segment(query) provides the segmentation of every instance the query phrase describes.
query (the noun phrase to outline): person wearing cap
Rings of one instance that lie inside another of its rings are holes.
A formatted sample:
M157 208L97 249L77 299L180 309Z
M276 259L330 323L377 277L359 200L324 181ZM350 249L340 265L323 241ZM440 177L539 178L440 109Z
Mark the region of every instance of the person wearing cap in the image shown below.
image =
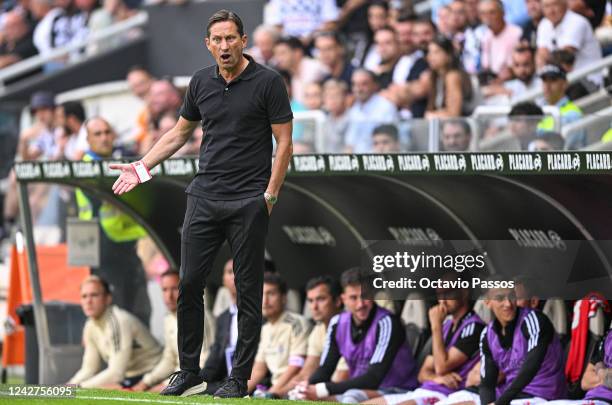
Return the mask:
M19 136L17 147L16 160L33 160L41 158L52 159L55 149L53 128L54 120L54 97L52 93L44 92L37 92L32 95L30 103L30 110L33 122L32 126L22 131ZM14 169L8 177L8 186L4 200L0 205L3 205L2 220L6 228L0 226L0 239L9 234L9 226L16 221L19 213L17 191L17 182ZM38 184L32 190L30 199L32 207L33 215L37 216L44 207L46 202L45 195L48 189L46 185Z
M53 93L41 91L33 94L30 103L30 110L33 117L33 125L21 133L18 148L18 155L24 160L47 159L52 158L55 151L54 126L54 120L55 98Z
M539 71L539 76L542 80L544 97L539 103L542 107L547 106L555 106L559 108L562 126L578 120L583 116L582 110L567 97L566 92L568 85L565 71L559 65L547 64ZM580 131L572 134L566 141L566 149L576 149L586 146L586 137L584 132ZM554 131L554 119L550 116L543 119L538 126L538 131Z

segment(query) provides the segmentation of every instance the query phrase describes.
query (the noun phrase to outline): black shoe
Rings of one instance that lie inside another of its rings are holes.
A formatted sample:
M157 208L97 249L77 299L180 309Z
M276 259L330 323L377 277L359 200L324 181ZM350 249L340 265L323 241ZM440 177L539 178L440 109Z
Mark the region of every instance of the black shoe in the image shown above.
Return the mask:
M214 398L244 398L248 397L247 386L246 380L241 380L234 377L229 377L219 388L214 394Z
M187 396L196 394L206 390L207 384L203 379L196 374L191 372L180 370L171 375L169 383L160 393L161 395L180 396Z

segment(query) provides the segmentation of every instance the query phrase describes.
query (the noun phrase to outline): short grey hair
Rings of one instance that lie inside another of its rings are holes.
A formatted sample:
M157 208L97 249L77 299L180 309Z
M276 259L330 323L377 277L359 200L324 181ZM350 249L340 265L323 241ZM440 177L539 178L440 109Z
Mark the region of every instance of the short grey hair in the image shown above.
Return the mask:
M332 78L325 81L322 87L324 91L328 91L332 89L338 89L346 93L348 92L348 86L346 82L336 79Z
M267 24L262 24L258 26L257 26L253 32L253 38L257 35L263 33L269 34L273 39L274 43L275 42L280 38L280 32L275 26Z
M493 2L502 13L503 14L505 14L505 9L502 1L500 0L480 0L480 4L488 2Z

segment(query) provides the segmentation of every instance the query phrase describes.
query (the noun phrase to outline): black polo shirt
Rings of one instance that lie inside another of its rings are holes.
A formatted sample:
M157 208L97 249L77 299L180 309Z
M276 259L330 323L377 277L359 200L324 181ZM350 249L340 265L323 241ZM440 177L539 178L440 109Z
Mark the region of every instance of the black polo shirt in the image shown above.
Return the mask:
M180 112L181 116L190 121L201 121L204 134L200 150L199 171L187 189L187 193L213 200L233 200L255 196L264 192L268 184L271 173L272 145L272 135L271 124L285 123L293 118L288 95L282 78L276 71L256 63L250 56L245 54L249 63L243 72L228 84L219 73L217 65L210 66L200 70L193 75Z

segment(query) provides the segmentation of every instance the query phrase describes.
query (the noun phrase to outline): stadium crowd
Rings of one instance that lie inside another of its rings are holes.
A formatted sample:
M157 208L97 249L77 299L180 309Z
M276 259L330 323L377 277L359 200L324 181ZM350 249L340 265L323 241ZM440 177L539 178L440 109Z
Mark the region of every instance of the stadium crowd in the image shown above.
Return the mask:
M254 30L248 52L259 62L280 71L286 81L294 112L322 111L327 119L322 140L314 140L312 125L299 123L294 130L295 153L322 152L391 152L421 150L418 134L434 119L446 120L467 117L480 105L513 105L526 91L541 88L544 95L533 103L540 107L555 106L560 109L561 126L579 120L584 114L575 101L611 84L606 70L595 72L577 82L567 83L567 73L596 63L612 52L612 10L609 2L586 0L438 0L433 2L431 17L417 16L411 1L359 0L271 1L267 6L265 23ZM141 2L137 0L106 0L101 7L95 0L30 0L4 2L0 18L0 67L81 40L97 29L131 17ZM173 87L172 81L153 78L145 69L134 68L126 75L132 93L146 105L129 124L121 123L134 129L117 141L129 153L141 156L174 120L182 99L182 92ZM20 149L20 158L80 158L87 146L83 129L77 148L59 109L55 118L36 118L38 131L22 131L21 144L38 138L45 148L35 153ZM469 127L476 134L458 150L491 149L538 150L539 146L532 140L497 144L496 135L513 135L508 126L492 125L477 129L480 123ZM546 147L559 148L558 129L551 118L542 118L531 137L542 137ZM612 133L600 134L600 139L589 139L580 131L562 140L564 149L580 149L597 140L608 141ZM374 142L375 129L382 125L394 126L395 130L385 129L386 142ZM439 150L455 151L459 145L446 145L442 133ZM44 68L51 71L62 67L63 61L50 61ZM186 152L196 151L199 134ZM110 44L96 43L89 48L106 48ZM48 100L46 108L56 107Z
M305 285L306 303L303 315L289 309L287 284L271 266L264 275L262 314L265 320L247 391L255 398L325 401L348 403L421 405L430 404L530 404L537 403L606 405L612 403L612 334L609 330L601 336L590 335L586 341L577 334L559 335L557 327L542 310L546 301L533 295L527 278L516 278L515 288L494 288L485 290L478 309L468 289L436 289L437 302L431 302L427 314L430 328L416 333L398 314L398 301L373 300L362 295L363 276L358 268L346 270L338 281L329 276L316 276ZM176 373L179 362L176 339L176 302L178 294L178 272L170 270L161 275L164 302L168 311L164 325L164 345L162 349L141 321L127 311L115 305L109 285L102 277L90 276L81 283L81 306L88 319L83 334L85 349L81 369L67 382L86 388L101 388L159 392ZM207 384L189 389L182 395L212 394L230 374L237 336L236 290L234 284L233 263L230 259L223 268L222 288L217 292L214 339L202 342L200 375ZM611 320L609 302L595 295L587 297L587 313L601 309L607 326ZM575 329L588 328L588 320L581 320L582 304L576 304L574 317ZM458 279L458 275L445 275L447 281Z

